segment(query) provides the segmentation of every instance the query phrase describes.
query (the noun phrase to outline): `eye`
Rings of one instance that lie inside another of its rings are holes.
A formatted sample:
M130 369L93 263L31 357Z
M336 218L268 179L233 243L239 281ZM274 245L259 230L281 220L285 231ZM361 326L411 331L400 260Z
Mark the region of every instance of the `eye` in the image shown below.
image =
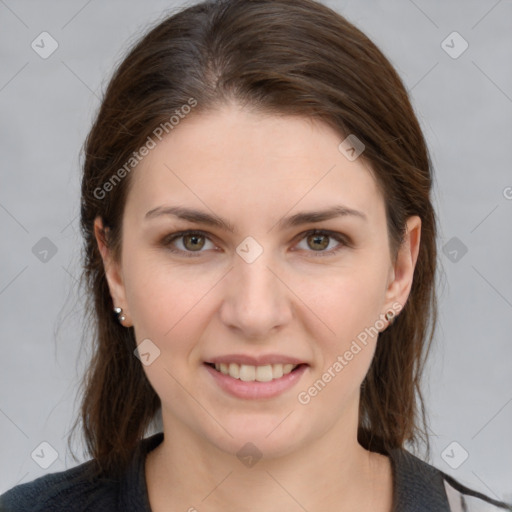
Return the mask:
M183 253L188 257L193 257L198 256L204 251L200 251L205 247L205 240L210 240L207 235L207 234L201 231L194 231L190 230L171 234L165 237L160 243L174 253ZM178 240L183 248L176 248L173 244ZM215 247L212 243L213 247Z
M305 240L307 246L305 250L308 252L320 253L318 254L314 254L314 256L326 256L335 254L345 246L349 246L350 245L345 237L339 233L332 232L324 230L315 229L302 234L301 240ZM338 246L325 251L325 249L330 246L333 240L338 241Z
M214 245L206 232L195 230L188 230L180 232L173 233L164 237L160 244L173 253L178 253L187 257L196 257L201 255L202 251L208 241L213 246L209 249L216 249ZM305 248L297 246L299 249L318 254L314 254L314 256L327 256L335 254L345 246L350 246L348 239L340 233L316 229L305 232L300 235L300 241L305 240L307 247ZM338 241L338 246L327 250L333 240Z

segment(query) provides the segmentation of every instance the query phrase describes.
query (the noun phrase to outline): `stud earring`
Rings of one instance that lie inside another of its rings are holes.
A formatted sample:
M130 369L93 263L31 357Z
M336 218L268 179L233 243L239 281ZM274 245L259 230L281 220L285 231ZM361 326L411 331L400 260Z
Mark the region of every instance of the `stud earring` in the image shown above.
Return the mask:
M114 307L114 312L116 316L119 323L121 323L126 319L125 315L122 314L122 308L118 307Z
M396 316L394 311L392 310L388 310L385 315L385 317L390 323L391 325L394 321Z

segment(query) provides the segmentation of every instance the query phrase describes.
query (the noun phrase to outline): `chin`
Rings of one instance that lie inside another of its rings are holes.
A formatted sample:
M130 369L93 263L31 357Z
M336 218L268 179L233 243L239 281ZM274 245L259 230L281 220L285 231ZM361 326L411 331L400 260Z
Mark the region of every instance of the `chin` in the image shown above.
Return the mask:
M264 417L255 413L240 417L222 421L220 417L216 418L224 428L220 428L214 433L205 433L205 437L220 450L239 458L245 455L270 459L284 456L296 450L303 434L296 430L286 413L274 414L268 414Z

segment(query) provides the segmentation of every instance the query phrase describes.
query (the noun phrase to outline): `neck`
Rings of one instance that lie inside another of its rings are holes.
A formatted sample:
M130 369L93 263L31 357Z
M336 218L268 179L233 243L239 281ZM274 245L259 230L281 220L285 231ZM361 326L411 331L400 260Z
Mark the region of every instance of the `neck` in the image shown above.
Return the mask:
M391 510L391 466L388 458L368 451L357 443L357 421L347 421L334 425L299 447L293 447L293 439L288 442L288 451L279 453L267 442L265 451L272 454L258 458L255 448L247 445L243 454L250 456L239 458L236 454L245 442L238 443L231 453L221 449L209 440L198 436L184 424L163 411L164 441L148 455L146 462L146 477L152 510L181 510L192 511L227 510L248 511L253 510L256 503L258 510L273 512L285 510L319 510L330 511ZM349 430L346 425L356 425Z

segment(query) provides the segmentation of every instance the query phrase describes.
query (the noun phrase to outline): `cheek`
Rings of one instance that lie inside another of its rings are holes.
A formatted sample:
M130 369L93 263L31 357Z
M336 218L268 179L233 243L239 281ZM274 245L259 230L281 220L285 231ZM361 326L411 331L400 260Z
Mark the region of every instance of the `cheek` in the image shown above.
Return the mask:
M187 323L195 308L205 294L214 284L214 276L205 275L199 278L196 272L183 272L177 267L168 264L150 253L146 254L142 251L130 253L128 251L123 263L126 296L133 322L137 326L137 330L142 336L162 339L174 332L181 323Z
M190 359L196 345L205 329L209 318L205 296L219 278L208 275L194 278L166 265L158 264L148 258L137 257L133 255L124 260L127 277L125 281L126 296L134 326L137 344L148 338L160 351L154 362L143 368L149 381L158 394L175 403L181 403L184 399L183 392L177 383L187 382L189 368L184 363Z
M380 314L385 293L384 270L378 265L355 265L342 268L334 268L324 275L310 276L297 281L294 291L305 306L310 309L324 326L323 331L330 334L331 338L337 343L343 342L355 336L367 327L374 325Z
M133 322L136 326L136 335L138 342L145 338L154 339L155 343L168 344L170 339L179 344L178 339L192 339L192 334L206 329L211 315L212 299L219 308L223 297L213 298L223 272L194 263L178 266L167 262L158 254L137 250L136 240L127 240L123 261L123 270L127 301ZM384 270L382 262L368 256L368 250L364 254L350 255L339 265L296 268L285 272L285 279L293 293L282 290L291 307L297 308L300 323L307 320L310 332L324 351L341 350L363 331L373 325L379 317L384 291L383 280Z
M310 378L305 380L297 395L297 401L312 415L325 416L328 409L330 415L336 415L359 395L360 386L366 376L375 352L379 326L375 322L380 318L381 294L375 284L375 276L363 276L352 274L329 279L322 287L317 280L314 285L303 285L300 292L308 300L304 301L315 314L310 316L312 320L308 328L313 338L316 365L312 370Z
M381 311L385 288L383 277L383 266L369 261L356 265L350 265L329 273L329 277L303 280L296 293L315 314L308 314L312 321L308 328L312 336L318 364L313 370L311 378L301 390L306 393L305 400L314 398L315 406L321 408L329 403L343 405L349 397L357 394L372 361L378 337L378 331L382 329L381 318Z

